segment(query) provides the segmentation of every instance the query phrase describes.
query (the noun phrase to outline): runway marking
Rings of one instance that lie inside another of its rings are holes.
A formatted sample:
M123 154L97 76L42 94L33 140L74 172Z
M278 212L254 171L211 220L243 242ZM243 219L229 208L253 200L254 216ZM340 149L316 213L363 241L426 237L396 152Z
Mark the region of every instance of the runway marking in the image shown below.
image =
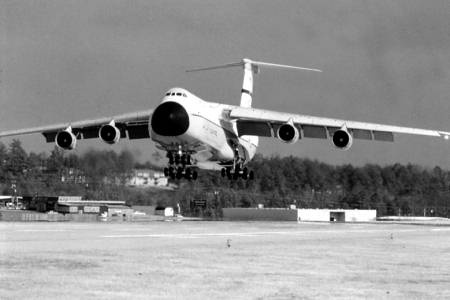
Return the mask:
M66 232L71 230L61 229L24 229L15 230L18 232Z
M435 228L433 229L431 230L433 231L450 231L450 228Z

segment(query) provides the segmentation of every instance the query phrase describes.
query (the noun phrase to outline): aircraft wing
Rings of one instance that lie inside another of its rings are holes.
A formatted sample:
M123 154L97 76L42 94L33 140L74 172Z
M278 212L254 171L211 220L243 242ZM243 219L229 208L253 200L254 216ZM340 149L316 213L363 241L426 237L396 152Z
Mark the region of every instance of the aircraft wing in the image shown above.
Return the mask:
M375 140L386 141L394 141L394 133L442 137L448 140L450 132L387 125L329 118L320 117L296 114L284 113L266 110L251 108L238 107L233 109L229 112L229 118L236 121L239 136L246 135L251 135L271 137L277 137L278 128L283 124L290 123L296 127L300 134L300 138L320 138L324 139L331 138L336 130L343 128L347 129L355 139Z
M106 117L95 119L77 121L57 124L6 131L0 132L0 137L23 135L35 133L42 133L46 139L47 142L54 142L57 133L70 127L74 135L79 139L98 138L101 126L108 124L114 120L116 126L120 131L122 138L127 137L130 139L149 138L149 134L148 125L152 110L123 114L111 117Z

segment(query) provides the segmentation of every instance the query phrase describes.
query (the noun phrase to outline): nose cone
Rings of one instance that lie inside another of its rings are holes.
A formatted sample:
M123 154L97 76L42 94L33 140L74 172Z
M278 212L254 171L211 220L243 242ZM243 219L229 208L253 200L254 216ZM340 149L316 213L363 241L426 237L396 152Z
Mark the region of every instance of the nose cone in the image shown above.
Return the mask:
M164 102L156 108L152 115L151 124L153 131L157 134L164 136L176 136L184 134L188 130L189 126L189 116L184 107L176 102Z

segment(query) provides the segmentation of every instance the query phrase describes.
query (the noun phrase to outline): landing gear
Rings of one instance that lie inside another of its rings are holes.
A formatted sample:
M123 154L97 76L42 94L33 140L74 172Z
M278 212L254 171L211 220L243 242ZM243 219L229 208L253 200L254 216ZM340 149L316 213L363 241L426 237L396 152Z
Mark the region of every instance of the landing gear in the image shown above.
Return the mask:
M240 178L241 178L245 180L253 180L254 178L254 172L246 167L244 167L244 164L245 160L240 157L238 148L235 148L234 155L233 165L228 167L223 168L221 171L221 175L222 177L226 177L230 180L236 180Z
M191 169L192 164L191 155L186 152L182 152L181 147L177 152L173 152L169 151L167 154L167 158L169 159L169 166L164 169L164 175L173 179L179 179L177 180L184 179L192 180L191 179L195 180L199 177L197 171Z
M174 180L176 179L180 180L181 179L195 180L199 177L197 171L190 169L192 168L186 167L185 168L181 167L176 168L170 167L166 168L164 168L164 173L165 177L169 177Z
M222 177L226 177L230 180L236 180L240 178L244 179L245 180L253 180L254 178L254 172L246 167L243 167L243 166L239 164L235 166L235 168L231 167L227 167L222 169L221 172Z
M180 164L184 166L189 165L191 165L191 155L188 153L187 153L180 150L178 152L174 153L169 151L166 156L169 160L169 165L178 165Z

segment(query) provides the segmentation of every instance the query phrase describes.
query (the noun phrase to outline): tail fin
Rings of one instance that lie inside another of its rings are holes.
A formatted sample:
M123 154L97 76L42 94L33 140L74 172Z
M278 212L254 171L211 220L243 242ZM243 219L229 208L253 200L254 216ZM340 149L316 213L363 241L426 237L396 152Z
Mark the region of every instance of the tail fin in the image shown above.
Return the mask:
M317 69L308 68L277 64L255 61L249 59L245 58L240 62L233 63L222 65L202 68L187 70L187 72L203 71L210 70L225 68L240 66L243 66L244 70L243 85L242 84L240 106L243 107L251 107L252 103L253 89L253 74L259 73L259 68L262 67L276 68L293 69L304 70L309 71L322 72L321 70Z

